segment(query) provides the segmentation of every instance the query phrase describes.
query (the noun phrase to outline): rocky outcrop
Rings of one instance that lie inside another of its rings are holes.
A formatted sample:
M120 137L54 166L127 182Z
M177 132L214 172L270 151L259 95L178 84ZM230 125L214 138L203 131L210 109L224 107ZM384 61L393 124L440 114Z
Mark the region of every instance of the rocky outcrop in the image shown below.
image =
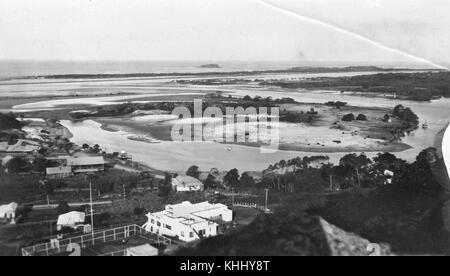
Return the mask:
M319 221L326 237L327 242L331 252L331 255L336 256L385 256L394 255L391 250L389 246L385 244L380 244L372 243L368 240L361 237L355 234L347 232L329 223L323 219L319 217Z
M178 250L175 254L189 256L195 255L200 256L220 255L218 256L244 256L248 255L261 256L362 256L378 256L393 255L388 245L375 244L354 234L345 231L327 222L320 217L294 213L282 214L259 215L251 224L229 234L206 239Z

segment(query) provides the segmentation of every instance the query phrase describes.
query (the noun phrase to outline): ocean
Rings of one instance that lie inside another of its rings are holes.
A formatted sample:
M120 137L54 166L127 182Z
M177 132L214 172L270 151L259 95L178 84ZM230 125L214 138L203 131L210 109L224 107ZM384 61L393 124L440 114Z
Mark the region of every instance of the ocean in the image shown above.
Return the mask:
M267 70L277 70L288 69L294 67L334 67L357 66L376 66L386 68L409 68L420 69L427 68L422 64L400 63L395 63L381 62L377 64L369 64L358 62L324 62L318 61L314 62L310 61L45 61L5 60L0 62L0 80L34 76L77 74L122 74L145 73L187 73L210 72L252 71ZM204 64L218 64L221 68L200 68Z

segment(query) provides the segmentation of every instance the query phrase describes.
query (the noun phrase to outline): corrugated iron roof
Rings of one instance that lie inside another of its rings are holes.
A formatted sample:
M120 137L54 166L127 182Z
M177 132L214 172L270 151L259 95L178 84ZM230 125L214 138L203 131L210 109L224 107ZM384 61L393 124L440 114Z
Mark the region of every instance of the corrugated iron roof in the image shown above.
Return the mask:
M48 167L50 168L46 168L46 173L47 175L58 174L68 174L72 173L72 168L70 167Z
M102 156L97 156L95 157L86 157L72 158L68 158L67 161L67 165L70 166L75 166L94 165L103 165L106 163L105 162Z
M177 185L178 186L183 186L187 187L192 186L202 186L203 184L201 181L193 177L185 175L178 175L177 177L173 179L173 184Z

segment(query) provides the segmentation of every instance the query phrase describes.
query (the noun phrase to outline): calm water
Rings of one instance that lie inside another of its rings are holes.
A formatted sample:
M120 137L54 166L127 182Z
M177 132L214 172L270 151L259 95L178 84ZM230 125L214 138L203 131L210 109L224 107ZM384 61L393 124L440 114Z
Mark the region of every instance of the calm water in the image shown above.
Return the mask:
M331 153L288 151L278 151L274 153L261 153L259 148L233 145L231 151L227 150L228 146L222 144L201 142L185 143L164 142L152 144L138 141L132 141L127 138L130 134L125 132L111 132L103 130L99 123L90 120L79 123L73 123L69 121L62 122L74 135L72 141L78 144L86 143L91 144L97 143L106 147L108 151L126 151L133 154L135 160L142 162L152 167L163 170L184 171L191 165L198 165L203 171L215 167L225 171L234 168L242 170L261 170L280 160L292 158L299 156L326 155L330 156L330 162L336 163L345 153ZM425 103L401 102L413 108L422 119L429 122L429 128L425 130L421 128L404 138L404 142L412 146L412 149L394 154L409 161L413 161L421 150L434 145L435 134L445 126L450 117L450 100L446 99ZM330 99L330 95L312 93L307 97L314 102ZM346 96L345 100L354 104L362 100L368 105L371 99L362 99L359 97ZM396 104L388 100L376 99L388 105ZM366 152L369 157L375 156L378 152Z
M220 90L237 95L259 95L265 97L270 96L274 98L291 97L301 102L320 103L332 100L344 101L357 106L374 106L393 107L399 103L410 107L418 114L422 123L427 122L429 126L427 130L420 128L409 135L402 140L414 148L395 155L411 161L421 150L434 144L434 135L450 121L450 98L427 102L402 101L379 98L371 98L348 95L328 91L306 92L293 91L248 85L230 86L179 86L170 82L175 78L153 78L100 80L18 80L0 81L0 97L66 96L98 94L106 94L114 92L127 93L138 93L145 96L172 95L179 93L203 93ZM205 170L216 167L222 170L228 170L235 167L241 170L261 170L280 160L301 156L322 155L321 153L288 151L279 151L275 153L262 155L259 148L236 146L230 152L225 145L214 143L182 143L164 142L156 144L127 140L129 134L121 132L109 132L101 129L98 123L91 121L76 124L66 121L62 123L69 128L74 135L72 140L77 143L99 144L109 151L119 151L124 150L134 155L135 160L140 161L158 169L184 171L190 166L194 164ZM157 63L107 63L65 64L48 62L45 66L41 64L22 68L20 64L0 71L3 76L84 73L126 73L149 72L185 72L211 69L198 69L199 63L166 63L158 65ZM36 102L31 100L28 104L16 106L15 111L58 108L58 105L78 103L87 105L108 103L115 101L139 99L140 95L122 95L114 97L109 96L68 99L56 99L49 101ZM250 64L238 63L222 64L221 70L242 70L283 69L300 65L293 63L256 63ZM302 78L326 76L349 76L363 73L347 73L303 74L267 74L259 76L248 76L252 78ZM326 153L335 163L344 153ZM377 153L366 153L371 157ZM0 61L0 68L6 65Z

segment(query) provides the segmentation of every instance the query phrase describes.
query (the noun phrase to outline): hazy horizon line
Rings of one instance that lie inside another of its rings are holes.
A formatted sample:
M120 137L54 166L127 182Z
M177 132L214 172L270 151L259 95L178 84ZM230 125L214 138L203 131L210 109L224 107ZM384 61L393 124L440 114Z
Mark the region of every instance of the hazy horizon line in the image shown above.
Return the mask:
M303 62L304 64L313 63L324 63L349 65L354 64L363 64L367 66L379 64L402 65L427 65L424 67L434 67L424 62L404 61L354 61L350 60L346 61L314 60L304 60L300 61L290 60L194 60L188 59L184 60L180 60L148 59L0 59L0 62L55 62L76 63L80 62L91 63L122 63L120 62L127 63L133 62L137 63L156 62L179 63L183 62L190 63L199 63L203 64L208 63L298 63L300 66Z

